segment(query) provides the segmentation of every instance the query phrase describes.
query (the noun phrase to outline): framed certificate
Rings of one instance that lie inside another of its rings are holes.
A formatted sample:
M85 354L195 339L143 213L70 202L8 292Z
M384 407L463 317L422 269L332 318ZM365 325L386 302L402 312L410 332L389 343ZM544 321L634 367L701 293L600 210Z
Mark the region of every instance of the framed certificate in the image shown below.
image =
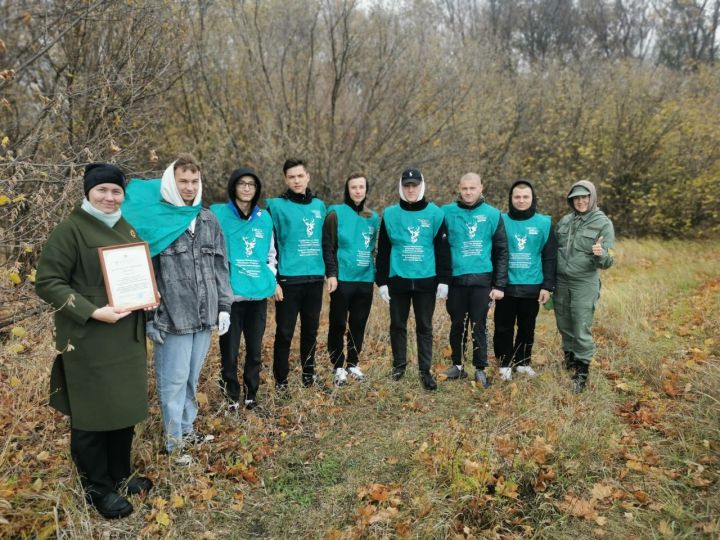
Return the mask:
M99 257L110 306L135 310L159 304L159 296L147 242L139 242L127 244L103 247L98 248Z

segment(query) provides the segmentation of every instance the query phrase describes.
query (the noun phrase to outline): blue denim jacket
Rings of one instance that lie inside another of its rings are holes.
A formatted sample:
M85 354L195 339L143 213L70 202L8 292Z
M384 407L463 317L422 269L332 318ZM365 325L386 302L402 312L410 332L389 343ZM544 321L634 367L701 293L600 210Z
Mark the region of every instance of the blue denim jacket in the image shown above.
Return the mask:
M214 215L207 209L202 209L197 216L194 235L186 230L169 246L152 259L157 284L161 297L161 302L152 318L157 329L171 334L182 335L209 329L216 326L219 311L230 312L233 296L229 281L228 263L224 238L218 222Z

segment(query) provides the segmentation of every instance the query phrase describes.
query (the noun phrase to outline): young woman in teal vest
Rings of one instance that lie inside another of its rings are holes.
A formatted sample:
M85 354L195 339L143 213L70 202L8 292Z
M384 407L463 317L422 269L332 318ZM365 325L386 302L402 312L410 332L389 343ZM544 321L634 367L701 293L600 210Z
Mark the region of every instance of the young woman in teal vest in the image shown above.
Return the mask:
M275 295L276 304L276 331L274 345L273 372L278 389L287 392L290 348L298 315L300 316L300 358L302 370L302 384L307 387L315 383L315 353L325 277L325 268L322 251L322 229L326 211L325 204L312 193L308 186L310 179L303 160L289 158L284 164L283 169L288 190L280 197L269 199L266 205L272 217L278 254L278 269L277 280L280 287Z
M433 328L432 321L436 298L446 298L450 273L450 257L442 211L435 204L427 202L424 196L425 182L419 170L412 168L403 171L399 184L400 203L385 209L380 228L376 263L377 271L376 281L381 298L390 305L390 337L393 356L392 379L397 380L403 377L407 364L407 322L411 304L415 315L419 371L422 386L429 391L438 388L431 373Z
M495 355L500 364L501 380L511 380L513 367L517 372L533 376L537 375L530 364L534 340L535 322L541 305L547 302L555 286L555 274L557 258L557 245L550 217L536 212L537 200L532 184L527 180L518 180L512 184L509 194L508 212L502 215L508 242L509 259L508 280L504 298L496 302L494 318L495 325L494 342Z
M253 169L242 167L234 171L228 180L228 203L211 205L210 209L217 217L224 234L227 248L231 287L234 296L230 314L230 329L219 338L221 358L221 383L231 411L237 411L240 406L241 387L237 372L237 360L242 334L245 338L245 360L243 374L244 407L251 410L257 405L256 397L260 381L262 339L266 328L267 299L276 293L276 252L274 244L272 219L269 214L258 206L262 190L261 180Z
M364 375L358 365L358 357L362 349L366 324L370 313L375 275L374 257L379 225L379 215L365 206L368 183L364 174L356 173L349 176L345 183L343 204L329 206L323 229L323 250L330 301L328 340L328 350L334 369L334 383L339 386L346 384L348 375L357 380L364 380ZM344 353L346 329L347 333L347 357Z

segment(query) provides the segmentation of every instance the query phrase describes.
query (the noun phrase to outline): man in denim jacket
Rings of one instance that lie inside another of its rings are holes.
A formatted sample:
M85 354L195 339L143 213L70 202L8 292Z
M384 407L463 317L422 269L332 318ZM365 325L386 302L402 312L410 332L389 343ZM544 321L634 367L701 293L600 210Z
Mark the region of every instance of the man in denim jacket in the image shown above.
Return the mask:
M192 219L179 236L152 258L161 303L147 323L147 335L154 343L156 385L162 412L167 452L212 439L194 430L193 424L197 414L196 389L200 372L209 348L212 328L217 324L219 336L229 329L229 314L233 298L230 286L225 243L221 228L215 216L201 205L201 192L200 167L196 160L188 154L182 154L166 169L161 181L161 192L163 203L177 207L177 213ZM175 458L177 463L186 464L192 460L186 453ZM157 225L160 229L171 224L166 222Z

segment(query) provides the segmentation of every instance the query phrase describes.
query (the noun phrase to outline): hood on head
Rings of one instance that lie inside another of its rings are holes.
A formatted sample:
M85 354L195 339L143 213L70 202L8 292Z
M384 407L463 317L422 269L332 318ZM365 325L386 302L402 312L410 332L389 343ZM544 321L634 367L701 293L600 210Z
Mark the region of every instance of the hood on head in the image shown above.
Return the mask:
M588 207L588 212L594 211L598 208L597 203L597 196L596 189L593 183L587 180L580 180L572 185L567 196L567 202L572 211L575 212L571 196L575 191L579 196L579 194L584 194L582 188L584 188L588 193L590 197L590 203ZM580 188L579 190L575 188ZM576 192L580 191L581 193Z
M165 170L161 179L161 195L164 200L175 206L186 206L186 205L176 185L174 172L176 161L173 161ZM201 203L202 197L202 178L200 178L198 191L194 200L192 206L196 206Z
M414 183L418 182L412 182L412 178L419 178L419 183L420 189L418 198L416 202L422 200L424 197L426 185L425 182L424 177L418 169L414 168L407 168L401 175L398 186L399 192L399 196L402 201L407 202L402 188L403 184Z
M358 178L359 177L351 178L347 179L345 183L344 189L343 200L345 204L358 211L362 211L365 203L367 199L367 195L370 190L370 186L367 177L363 176L362 178L365 178L366 186L366 193L365 198L361 201L359 205L355 204L350 195L349 188L349 182Z
M530 208L523 212L531 212L533 215L536 211L537 201L537 197L535 192L534 187L531 181L527 179L518 179L511 185L509 190L508 197L508 210L511 215L513 211L520 212L516 209L515 209L512 203L512 193L515 187L520 186L518 185L529 187L531 190L532 196L532 200Z
M260 198L262 189L262 183L259 176L257 174L254 169L247 167L240 167L232 172L229 178L227 187L229 200L236 206L235 199L235 191L236 185L240 178L244 176L250 176L254 178L257 186L254 197L251 202L251 210L255 208Z

